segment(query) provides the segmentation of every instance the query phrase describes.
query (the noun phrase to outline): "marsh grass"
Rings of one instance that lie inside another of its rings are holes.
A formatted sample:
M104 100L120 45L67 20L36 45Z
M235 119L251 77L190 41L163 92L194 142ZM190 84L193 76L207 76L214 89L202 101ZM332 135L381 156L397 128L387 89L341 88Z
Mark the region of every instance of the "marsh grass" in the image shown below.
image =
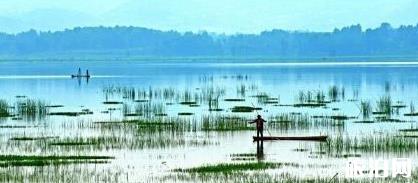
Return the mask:
M359 178L355 179L351 178L346 178L341 174L337 174L336 178L332 179L333 175L323 176L316 176L302 177L288 173L272 173L261 171L253 172L237 171L232 172L224 173L196 173L180 172L159 178L160 182L201 182L224 183L244 183L248 182L275 183L368 183L372 182L377 183L384 183L388 182L395 183L402 183L407 182L411 180L416 180L418 173L414 171L411 178L407 179L402 177L392 178L373 179L367 178Z
M234 131L249 130L253 130L255 129L254 125L250 125L248 124L249 120L243 117L235 116L226 116L222 115L214 116L211 115L207 116L203 116L201 120L202 126L201 125L201 130L206 131Z
M319 91L319 90L317 91L299 91L297 96L296 99L297 103L300 104L325 104L330 102L325 100L327 99L326 98L323 91Z
M16 114L27 120L31 120L32 121L38 119L42 119L47 115L49 111L48 104L45 102L41 100L25 99L26 100L21 100L17 102L14 108L14 110L18 113Z
M134 108L134 110L129 109L124 109L124 114L129 114L127 113L136 114L140 114L144 116L149 118L153 116L158 116L158 114L165 114L165 106L161 103L137 103Z
M310 116L308 113L302 114L284 113L280 113L273 116L270 116L267 121L267 125L269 125L269 128L284 130L297 130L317 128L330 128L334 129L337 128L339 129L344 128L345 124L343 120L336 120L330 116L319 117L317 116Z
M109 136L85 137L78 137L61 139L52 141L48 143L48 147L50 150L58 148L62 150L79 151L103 150L114 149L127 149L131 150L146 149L161 149L175 147L182 147L191 146L193 147L211 145L218 145L217 141L213 141L206 139L189 139L184 137L184 135L177 135L174 133L157 134L143 134L140 136L125 135Z
M249 112L253 112L257 110L262 110L262 108L258 107L242 106L234 106L231 110L231 112L236 112L234 113L240 112L244 112L248 113Z
M48 115L53 116L65 116L76 117L82 115L90 115L94 113L88 110L83 110L85 111L77 112L52 112L48 113Z
M371 105L369 101L361 101L360 106L360 111L362 115L363 119L368 119L370 117L372 110L372 109Z
M10 115L9 111L10 109L8 102L4 100L0 100L0 117L9 117Z
M190 112L179 112L178 115L181 116L190 116L195 114L191 112Z
M229 173L239 171L252 171L270 169L274 169L279 168L285 165L293 165L291 164L278 163L262 162L252 162L248 163L242 163L238 164L230 163L231 164L224 163L213 165L206 165L199 167L192 168L186 169L175 169L172 171L177 172L198 173Z
M337 86L331 86L328 91L329 98L333 101L337 101L339 96L340 95L339 90Z
M123 104L123 102L119 101L104 101L103 104L110 105L112 105Z
M226 98L228 99L224 99L224 101L231 102L243 102L246 100L242 98Z
M16 137L10 138L10 140L15 141L30 141L43 140L47 140L57 138L59 137L48 136L32 137L27 136L23 136L21 137Z
M92 163L96 164L101 163L109 163L109 159L110 160L114 159L114 157L108 156L55 156L57 155L49 156L45 156L25 155L0 155L0 167L26 166L43 166L54 165L75 164L79 164Z
M375 114L382 114L388 116L390 116L391 115L393 111L392 110L392 100L390 96L388 94L387 96L383 96L376 102L377 104L376 112L372 112Z
M374 152L387 153L394 152L399 153L416 152L418 149L418 140L410 138L405 138L401 136L391 136L387 134L377 136L373 135L360 137L353 137L345 136L347 137L339 136L333 137L328 139L326 143L320 143L320 151L326 150L324 151L330 154L335 153L365 152Z

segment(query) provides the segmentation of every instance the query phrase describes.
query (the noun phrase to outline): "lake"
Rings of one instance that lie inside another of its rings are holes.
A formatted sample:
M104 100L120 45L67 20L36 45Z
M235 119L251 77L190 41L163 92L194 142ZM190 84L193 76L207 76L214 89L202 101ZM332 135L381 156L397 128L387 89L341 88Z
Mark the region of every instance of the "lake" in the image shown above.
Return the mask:
M14 182L27 181L31 182L58 181L78 182L82 181L123 182L224 182L255 181L274 182L279 180L323 182L329 180L338 173L337 179L344 180L345 168L350 158L377 159L410 158L413 167L417 167L418 138L417 113L415 106L418 102L418 62L396 61L384 62L328 61L286 62L278 63L271 61L216 60L172 61L154 59L150 61L98 60L81 61L0 61L0 167L1 180ZM252 136L256 135L254 125L247 124L259 114L267 120L264 136L307 136L328 135L327 141L277 141L253 142ZM71 74L76 74L78 69L89 70L90 78L70 78ZM218 166L224 166L224 172L215 171ZM417 176L417 171L412 171L413 177Z

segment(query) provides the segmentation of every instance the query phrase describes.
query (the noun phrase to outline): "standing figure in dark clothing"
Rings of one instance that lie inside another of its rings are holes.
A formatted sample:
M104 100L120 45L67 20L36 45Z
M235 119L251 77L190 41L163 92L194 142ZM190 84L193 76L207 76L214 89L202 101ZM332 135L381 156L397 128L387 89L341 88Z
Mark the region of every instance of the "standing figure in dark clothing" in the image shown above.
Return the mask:
M260 137L263 138L263 126L264 122L267 122L260 116L262 115L257 115L257 119L256 119L253 121L249 123L256 123L257 133L257 139L260 139Z

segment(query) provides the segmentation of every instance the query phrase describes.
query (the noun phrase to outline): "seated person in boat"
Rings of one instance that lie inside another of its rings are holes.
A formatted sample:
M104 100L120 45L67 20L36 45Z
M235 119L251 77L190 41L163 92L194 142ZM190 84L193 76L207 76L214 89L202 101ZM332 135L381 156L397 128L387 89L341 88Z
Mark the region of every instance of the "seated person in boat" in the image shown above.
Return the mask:
M260 116L262 115L257 115L257 119L256 119L249 123L256 123L257 133L257 138L261 138L259 137L263 138L263 126L264 122L267 122Z

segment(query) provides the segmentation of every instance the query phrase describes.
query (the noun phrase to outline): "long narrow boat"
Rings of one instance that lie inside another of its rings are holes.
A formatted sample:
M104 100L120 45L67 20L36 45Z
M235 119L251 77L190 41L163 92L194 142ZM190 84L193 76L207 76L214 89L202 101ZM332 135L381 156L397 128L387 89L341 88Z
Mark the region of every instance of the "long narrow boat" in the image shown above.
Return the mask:
M71 75L71 78L90 78L90 75Z
M261 141L278 140L292 140L309 141L327 141L325 140L329 137L327 136L292 136L281 136L283 137L277 136L269 136L259 137L253 136L253 140L256 141Z

